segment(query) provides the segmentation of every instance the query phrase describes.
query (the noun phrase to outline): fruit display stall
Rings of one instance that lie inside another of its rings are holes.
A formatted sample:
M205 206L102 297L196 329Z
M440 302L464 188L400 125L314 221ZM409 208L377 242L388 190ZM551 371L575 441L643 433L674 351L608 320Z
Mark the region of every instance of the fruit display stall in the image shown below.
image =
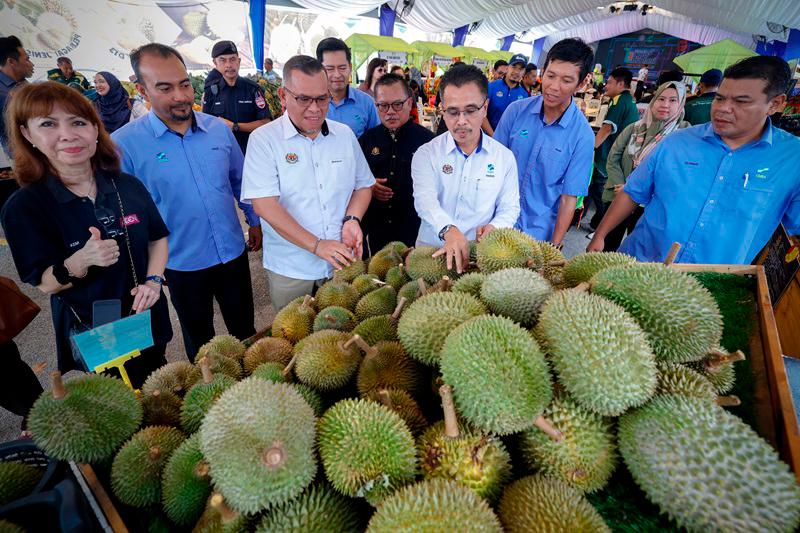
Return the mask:
M370 259L341 270L312 297L299 298L277 313L269 333L243 342L223 334L202 347L193 362L172 362L151 374L137 395L118 380L98 374L63 381L58 374L29 415L33 442L52 461L75 464L109 530L118 531L682 531L794 531L800 523L800 442L763 266L645 264L618 253L586 253L566 261L557 248L504 228L471 245L469 271L459 276L427 247L409 248L393 242ZM40 491L41 469L7 460L0 462L0 528L26 528L8 508Z

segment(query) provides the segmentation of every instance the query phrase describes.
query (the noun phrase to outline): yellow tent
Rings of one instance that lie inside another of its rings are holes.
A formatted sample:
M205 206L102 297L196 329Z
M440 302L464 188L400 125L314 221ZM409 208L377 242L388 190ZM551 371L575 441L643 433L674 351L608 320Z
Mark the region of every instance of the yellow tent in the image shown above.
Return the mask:
M366 34L353 34L345 40L346 44L351 48L353 70L356 71L373 53L377 52L382 57L386 57L390 63L399 64L409 64L416 60L414 58L417 52L415 48L399 38Z
M476 47L459 46L455 48L464 54L462 60L466 63L472 64L477 66L483 70L490 68L497 59L493 53Z
M445 69L456 60L464 57L464 52L444 43L425 41L416 41L411 44L418 52L417 57L420 63L425 63L432 59L436 65Z

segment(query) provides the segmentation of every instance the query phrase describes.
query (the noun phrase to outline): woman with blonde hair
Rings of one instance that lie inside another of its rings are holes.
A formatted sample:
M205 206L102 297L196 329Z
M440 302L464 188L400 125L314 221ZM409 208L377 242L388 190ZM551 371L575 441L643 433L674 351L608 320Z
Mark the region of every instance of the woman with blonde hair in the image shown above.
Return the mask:
M167 241L168 231L148 191L139 180L120 171L119 155L93 105L76 90L50 81L23 86L16 91L6 113L11 149L14 155L15 176L21 188L10 197L0 215L7 240L20 278L50 296L59 368L63 372L73 369L88 370L70 340L71 335L94 327L94 302L119 299L122 317L150 309L153 345L125 365L133 384L137 389L152 370L166 363L163 352L172 335L166 302L160 293L168 254Z
M607 210L614 197L624 186L628 177L656 147L660 141L674 131L692 126L683 120L686 95L685 85L680 82L670 81L659 86L642 118L638 121L627 126L616 139L609 152L606 169L608 177L602 198ZM640 205L633 213L606 236L604 251L616 251L626 233L631 233L644 210Z

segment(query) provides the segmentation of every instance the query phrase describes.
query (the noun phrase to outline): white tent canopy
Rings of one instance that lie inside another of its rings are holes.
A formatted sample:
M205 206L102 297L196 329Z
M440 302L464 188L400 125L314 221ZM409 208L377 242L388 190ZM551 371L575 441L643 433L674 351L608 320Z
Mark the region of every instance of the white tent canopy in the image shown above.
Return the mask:
M646 2L653 8L645 17L638 12L611 13L609 5L621 6L625 3L593 0L416 0L409 9L402 0L394 0L390 3L409 25L428 32L445 32L464 25L480 22L475 34L485 37L500 37L526 31L526 38L550 37L555 33L581 37L590 42L598 39L647 28L652 29L705 44L725 38L730 38L747 46L753 47L752 34L763 35L770 39L785 39L781 26L800 27L800 0L654 0ZM382 2L375 0L294 0L299 4L310 9L352 12L364 12L380 6ZM768 21L773 28L778 28L777 33L768 27Z

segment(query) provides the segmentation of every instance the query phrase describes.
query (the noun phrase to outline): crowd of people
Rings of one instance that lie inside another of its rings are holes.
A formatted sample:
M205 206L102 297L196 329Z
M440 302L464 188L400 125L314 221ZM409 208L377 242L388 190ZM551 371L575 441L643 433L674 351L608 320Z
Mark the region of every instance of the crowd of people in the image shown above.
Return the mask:
M130 363L134 386L161 364L172 333L162 289L165 283L179 320L188 358L212 337L215 300L230 333L242 339L254 334L254 296L247 254L260 250L274 309L315 290L338 270L394 241L436 247L449 266L461 272L469 265L469 240L480 240L496 228L513 227L560 247L574 220L579 197L589 197L596 208L589 251L619 250L645 261L662 261L673 241L683 244L677 261L705 263L750 263L780 222L793 234L800 233L800 169L795 160L800 140L773 126L769 116L782 110L792 73L781 58L757 56L703 75L700 95L690 101L682 78L666 72L639 115L630 70L616 67L602 83L611 106L595 133L573 97L594 80L592 48L577 38L559 41L548 52L541 71L521 53L492 65L491 80L476 66L455 63L442 75L437 96L443 127L438 135L414 121L420 86L413 69L391 68L383 58L370 61L362 88L352 86L352 53L341 38L323 38L313 56L298 55L285 62L280 80L270 64L263 77L280 81L281 116L272 116L260 85L239 75L240 59L234 43L225 40L212 47L214 69L207 78L200 112L194 107L194 89L180 53L158 42L144 45L129 55L136 88L146 105L139 106L110 72L99 72L94 79L96 99L87 98L85 80L66 60L41 83L24 83L34 70L21 42L13 37L0 38L0 106L7 107L2 141L13 158L13 178L22 187L7 200L0 217L20 280L50 295L60 371L84 367L69 337L92 326L93 301L121 299L123 315L150 309L154 346ZM249 226L245 239L236 205Z

